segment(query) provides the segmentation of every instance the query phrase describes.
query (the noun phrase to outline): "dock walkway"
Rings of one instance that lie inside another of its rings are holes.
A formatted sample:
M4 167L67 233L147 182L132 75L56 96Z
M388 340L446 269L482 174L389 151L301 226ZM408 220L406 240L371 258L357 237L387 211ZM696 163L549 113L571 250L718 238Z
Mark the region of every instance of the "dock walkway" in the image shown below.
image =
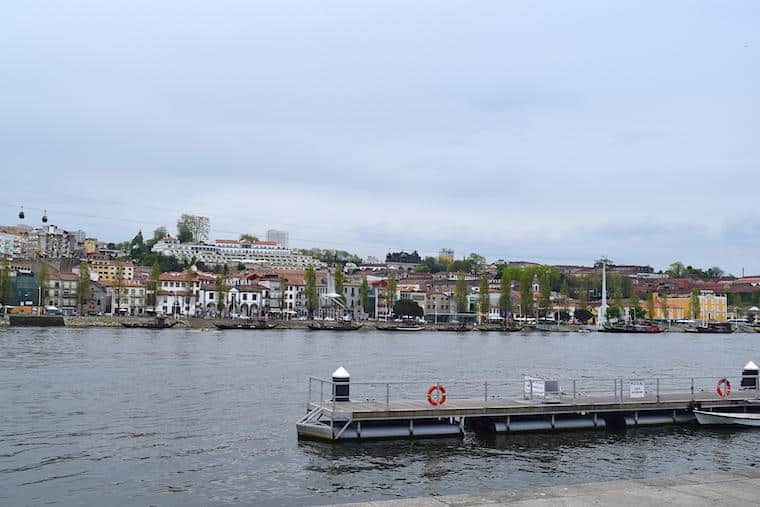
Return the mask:
M663 377L655 379L595 379L546 381L535 379L503 382L449 383L446 402L436 405L427 400L425 386L418 383L392 383L388 382L350 383L351 397L335 395L336 389L347 389L346 384L315 378L310 379L307 413L296 425L299 437L332 441L357 439L422 437L462 435L467 429L500 433L673 424L694 422L693 409L752 412L760 410L760 391L756 388L735 388L722 396L714 389L715 377L680 379ZM741 386L742 378L731 379L733 386Z
M476 494L442 496L348 504L341 507L493 507L497 506L528 507L542 507L552 505L571 507L609 505L635 507L669 505L688 507L713 506L744 507L758 503L760 496L760 469L747 469L730 472L719 472L707 474L692 474L677 476L657 476L650 478L541 488L537 489L500 491Z

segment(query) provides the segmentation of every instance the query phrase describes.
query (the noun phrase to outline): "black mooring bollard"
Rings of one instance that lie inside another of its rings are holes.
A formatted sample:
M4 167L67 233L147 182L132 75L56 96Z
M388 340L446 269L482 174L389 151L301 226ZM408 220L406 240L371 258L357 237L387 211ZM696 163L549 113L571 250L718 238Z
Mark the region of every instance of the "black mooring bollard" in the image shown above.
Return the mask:
M760 374L760 370L756 364L752 361L751 361L745 365L742 374L741 387L747 389L758 389L758 381Z
M350 374L341 366L332 374L333 388L333 401L339 402L342 401L349 401L350 393Z

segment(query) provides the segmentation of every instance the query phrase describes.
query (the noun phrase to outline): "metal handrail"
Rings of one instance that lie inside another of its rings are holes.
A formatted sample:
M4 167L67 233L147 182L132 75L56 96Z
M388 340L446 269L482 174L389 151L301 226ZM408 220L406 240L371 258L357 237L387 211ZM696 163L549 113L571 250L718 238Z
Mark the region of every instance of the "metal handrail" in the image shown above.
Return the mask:
M731 379L742 378L758 378L750 375L722 375L718 374L710 376L660 376L596 377L559 377L553 378L549 377L539 379L563 382L597 382L621 380L673 380L708 379L717 380L723 378ZM496 380L491 379L475 380L463 380L451 379L444 381L437 380L387 381L350 381L350 385L427 385L425 386L433 385L440 381L442 385L451 384L465 384L482 385L486 382L493 385L504 384L508 384L516 382L526 382L525 378L513 378ZM341 384L330 379L319 377L310 376L309 380L319 381L328 384Z
M664 376L598 377L555 378L535 379L530 378L474 381L470 380L432 381L355 381L349 382L356 393L356 388L369 387L375 388L384 387L384 393L375 393L378 398L366 399L375 402L383 400L390 405L392 388L437 385L448 386L447 397L451 399L476 399L480 397L487 402L490 394L492 399L507 396L526 396L529 400L534 400L534 383L550 380L558 383L558 392L554 393L561 399L575 398L603 394L607 395L612 394L614 400L621 401L636 399L626 387L634 383L644 382L645 387L644 395L650 397L655 396L658 403L662 393L673 394L688 393L693 401L696 392L703 393L714 389L713 382L723 378L733 381L739 380L734 389L755 390L760 394L760 382L756 381L753 387L741 387L741 380L746 378L759 379L752 375L713 375L692 377L676 376ZM340 382L318 377L309 377L309 394L308 409L322 405L312 403L313 391L312 382L320 382L320 402L331 401L334 410L335 406L334 388ZM325 384L330 392L330 399L325 399ZM504 390L505 385L511 389Z

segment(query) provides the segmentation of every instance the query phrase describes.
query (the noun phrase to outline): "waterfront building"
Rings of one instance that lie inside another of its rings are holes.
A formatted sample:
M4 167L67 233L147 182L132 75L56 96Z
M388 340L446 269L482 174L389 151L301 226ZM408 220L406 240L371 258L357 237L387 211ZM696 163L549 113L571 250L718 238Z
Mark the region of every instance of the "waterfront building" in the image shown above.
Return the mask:
M155 308L153 309L156 314L171 315L196 316L197 290L197 276L194 272L192 275L182 272L168 272L160 274L155 301Z
M701 290L698 296L699 302L699 314L695 320L706 321L726 321L728 318L728 312L727 297L724 295L718 295L709 290ZM692 319L692 315L691 306L692 294L684 294L682 295L673 295L667 296L667 319L673 320ZM658 293L654 293L655 307L654 315L647 315L648 318L652 318L656 320L666 320L665 309L663 303L663 297ZM639 303L643 308L647 308L647 302L643 301Z
M120 287L116 284L105 285L106 291L109 298L110 308L108 308L110 315L120 315L141 316L146 313L145 303L146 295L146 291L145 287L142 283L134 281L123 281Z
M426 296L425 311L426 320L429 322L449 322L452 314L455 314L455 305L453 302L453 296L451 292L429 291Z
M274 242L278 245L284 248L289 248L289 234L287 231L271 229L266 231L266 240L270 242Z
M134 265L130 260L124 261L119 261L103 258L100 256L89 256L87 260L90 267L91 272L97 273L98 280L106 284L111 284L115 281L120 269L123 281L132 281L134 278Z
M47 301L46 305L56 307L64 313L69 315L76 314L78 305L77 289L79 276L73 273L50 273L48 282Z
M97 282L92 282L90 285L90 295L83 309L83 315L102 315L108 312L110 301L110 297L108 294L105 286Z

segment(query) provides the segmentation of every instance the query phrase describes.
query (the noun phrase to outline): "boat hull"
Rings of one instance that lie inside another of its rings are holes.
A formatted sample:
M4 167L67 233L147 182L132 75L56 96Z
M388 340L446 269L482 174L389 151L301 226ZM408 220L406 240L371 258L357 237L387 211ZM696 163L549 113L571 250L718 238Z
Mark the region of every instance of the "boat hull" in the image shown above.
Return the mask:
M388 327L380 326L376 326L376 329L380 331L397 332L412 332L423 331L425 328L422 326L392 326Z
M178 324L176 322L169 324L140 323L133 323L121 322L122 326L127 328L150 329L168 329L173 327Z
M755 427L760 427L760 414L754 413L732 413L710 412L698 410L693 411L700 425L725 425L732 426Z
M272 329L276 327L276 324L266 323L268 324L234 324L214 323L214 325L217 329L224 330L257 330Z
M308 326L309 329L313 331L355 331L362 328L362 324L348 326L346 325L325 326L317 325L312 325L314 324Z

